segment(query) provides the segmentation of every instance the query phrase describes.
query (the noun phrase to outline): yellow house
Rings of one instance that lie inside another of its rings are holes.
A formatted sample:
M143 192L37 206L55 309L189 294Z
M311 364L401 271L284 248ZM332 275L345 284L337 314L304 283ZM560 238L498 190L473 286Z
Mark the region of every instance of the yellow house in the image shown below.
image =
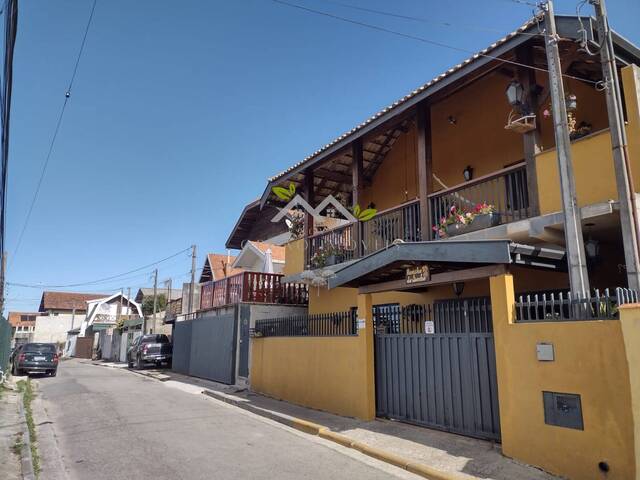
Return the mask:
M551 110L544 38L535 19L407 95L288 169L270 178L259 205L275 212L287 204L272 191L277 186L299 194L312 209L330 198L350 207L353 215L374 208L373 218L337 215L334 206L302 216L289 203L290 223L303 233L286 244L285 281L310 284L308 315L257 321L251 348L250 384L253 390L306 406L365 419L384 417L502 443L503 454L573 479L640 478L640 384L637 359L640 348L640 307L634 305L638 293L628 288L618 195L600 61L578 49L580 21L573 16L558 19L559 47L568 106L573 168L592 293L588 298L570 297L560 185ZM640 49L613 33L615 53L622 84L630 173L636 195L640 170ZM257 234L250 218L242 216L229 241L235 244ZM520 104L509 104L505 92L511 84L523 88ZM587 22L590 38L596 35L592 24Z

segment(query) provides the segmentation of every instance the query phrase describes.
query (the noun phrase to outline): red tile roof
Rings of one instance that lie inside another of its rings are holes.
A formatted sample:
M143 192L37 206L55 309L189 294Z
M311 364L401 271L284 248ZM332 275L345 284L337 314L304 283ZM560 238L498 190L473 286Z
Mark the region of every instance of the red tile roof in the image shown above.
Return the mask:
M250 241L254 246L264 253L269 249L271 249L272 256L272 260L276 261L285 262L285 247L271 244L267 243L254 241Z
M39 309L40 312L45 312L49 310L66 310L71 311L75 309L77 311L86 311L87 306L86 303L89 300L108 297L110 294L96 293L85 293L65 292L45 291L43 293Z
M243 272L243 269L231 268L231 266L236 258L236 256L224 254L209 253L207 256L207 260L200 279L200 283L210 280L219 280L227 276L231 276ZM207 267L210 268L211 272L212 278L209 278Z

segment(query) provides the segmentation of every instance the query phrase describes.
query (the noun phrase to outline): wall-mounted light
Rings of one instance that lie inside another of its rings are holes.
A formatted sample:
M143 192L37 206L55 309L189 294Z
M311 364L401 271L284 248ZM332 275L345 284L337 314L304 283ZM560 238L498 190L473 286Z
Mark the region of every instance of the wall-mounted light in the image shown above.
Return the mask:
M470 181L473 177L473 169L471 166L467 166L463 171L463 176L465 181Z
M588 259L593 262L599 260L600 250L600 242L592 237L591 232L591 227L596 225L593 223L586 223L584 227L587 227L589 233L588 238L584 243L585 253Z
M523 106L524 101L524 89L522 85L516 80L512 80L509 84L505 92L509 103L514 108Z
M576 110L577 110L577 99L576 95L572 94L567 94L565 97L565 103L567 112L572 112Z
M455 116L449 115L447 119L449 123L449 124L453 125L457 125L457 120Z
M454 293L458 298L463 292L465 284L464 282L454 282L452 285Z

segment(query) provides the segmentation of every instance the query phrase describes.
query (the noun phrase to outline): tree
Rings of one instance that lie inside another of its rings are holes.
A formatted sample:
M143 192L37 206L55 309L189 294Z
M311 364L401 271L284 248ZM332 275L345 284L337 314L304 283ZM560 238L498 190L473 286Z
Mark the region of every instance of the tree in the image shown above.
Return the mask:
M142 303L142 309L143 315L147 316L153 314L153 307L154 303L153 296L149 295L144 297ZM156 311L158 312L162 311L166 309L167 301L165 294L161 293L157 295L157 302Z

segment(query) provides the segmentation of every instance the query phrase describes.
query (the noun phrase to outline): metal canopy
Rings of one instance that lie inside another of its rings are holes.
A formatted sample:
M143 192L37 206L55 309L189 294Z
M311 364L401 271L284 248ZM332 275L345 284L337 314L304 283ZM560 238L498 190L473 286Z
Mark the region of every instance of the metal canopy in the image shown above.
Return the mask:
M358 287L395 280L404 277L406 267L423 264L428 264L432 273L452 271L487 265L498 265L519 264L529 266L562 270L565 257L564 250L551 249L513 243L508 240L474 240L472 241L440 241L399 243L365 257L338 270L328 281L328 287L333 288L341 286Z

